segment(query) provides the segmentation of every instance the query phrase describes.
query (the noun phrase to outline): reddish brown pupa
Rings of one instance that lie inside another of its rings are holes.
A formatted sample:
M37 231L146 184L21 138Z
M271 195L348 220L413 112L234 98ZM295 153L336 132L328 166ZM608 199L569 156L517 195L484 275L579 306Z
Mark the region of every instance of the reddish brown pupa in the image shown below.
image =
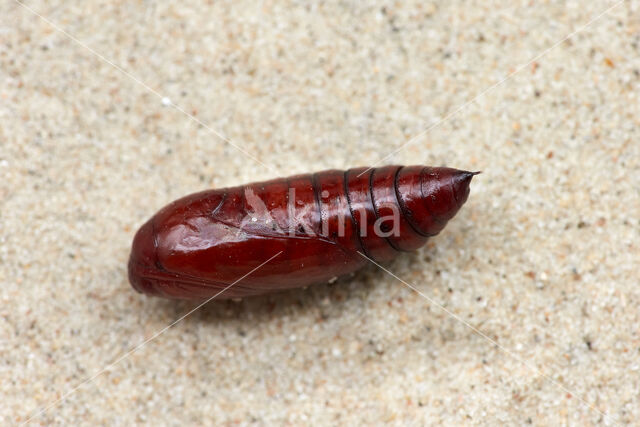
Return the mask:
M428 238L440 232L467 199L471 180L475 173L440 167L410 166L386 166L378 168L356 168L345 171L331 170L216 190L207 190L184 197L163 208L139 229L134 239L128 267L130 283L140 292L172 298L206 299L229 287L217 298L234 298L261 294L328 281L361 268L367 261L359 252L377 261L389 260L401 252L412 251L424 245ZM239 279L276 254L280 254L237 283Z

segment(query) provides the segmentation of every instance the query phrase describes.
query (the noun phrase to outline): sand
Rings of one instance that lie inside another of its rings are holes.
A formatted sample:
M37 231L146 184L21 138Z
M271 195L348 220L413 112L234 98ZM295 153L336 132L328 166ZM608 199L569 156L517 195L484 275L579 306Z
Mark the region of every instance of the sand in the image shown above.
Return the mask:
M607 425L636 423L640 410L640 1L626 1L602 15L615 1L580 1L230 2L26 2L31 11L11 0L0 6L0 422L57 425L414 424ZM421 250L384 265L396 278L372 264L352 279L240 302L212 301L156 337L165 328L197 305L140 296L127 284L126 263L134 231L159 208L177 197L199 190L324 169L377 164L430 164L484 171L473 181L470 199L450 225Z

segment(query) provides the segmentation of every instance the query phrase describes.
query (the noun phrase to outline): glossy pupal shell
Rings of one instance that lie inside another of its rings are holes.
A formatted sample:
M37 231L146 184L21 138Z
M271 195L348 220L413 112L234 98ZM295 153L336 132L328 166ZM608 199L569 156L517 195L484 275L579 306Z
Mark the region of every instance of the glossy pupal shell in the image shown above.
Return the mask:
M429 237L439 233L465 202L469 193L469 185L474 173L449 168L418 166L387 166L378 168L356 168L345 171L331 170L222 189L204 191L181 198L164 207L140 228L135 236L128 265L130 282L138 292L172 298L203 299L219 294L218 298L235 298L261 294L323 282L356 271L368 262L361 254L378 261L390 260L401 252L411 251L423 246Z

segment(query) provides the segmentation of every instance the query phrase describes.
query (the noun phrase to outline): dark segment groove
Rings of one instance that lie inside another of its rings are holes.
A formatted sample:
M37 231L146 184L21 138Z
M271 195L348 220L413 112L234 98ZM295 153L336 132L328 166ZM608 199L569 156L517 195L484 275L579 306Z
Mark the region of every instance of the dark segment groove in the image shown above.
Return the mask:
M424 233L416 227L416 226L413 222L412 215L408 214L409 210L404 203L401 198L399 192L398 184L397 180L401 170L405 168L405 166L401 166L398 170L395 175L393 183L397 202L401 212L404 217L406 221L414 232L419 235L425 237L432 237L433 235L428 233ZM422 184L420 184L420 190L422 195Z
M357 241L359 247L366 256L370 257L362 241L362 238L360 234L360 225L355 217L353 213L353 209L349 195L348 180L347 182L348 174L349 170L345 170L343 176L343 185L347 201L350 216L352 223L355 228L355 232L357 236Z
M376 217L376 222L380 219L378 211L376 208L375 203L373 187L373 180L374 172L380 168L375 168L371 170L369 178L369 191L370 193L372 206ZM375 236L384 239L389 245L391 247L396 251L401 252L401 250L394 245L387 237ZM375 233L375 226L374 231Z

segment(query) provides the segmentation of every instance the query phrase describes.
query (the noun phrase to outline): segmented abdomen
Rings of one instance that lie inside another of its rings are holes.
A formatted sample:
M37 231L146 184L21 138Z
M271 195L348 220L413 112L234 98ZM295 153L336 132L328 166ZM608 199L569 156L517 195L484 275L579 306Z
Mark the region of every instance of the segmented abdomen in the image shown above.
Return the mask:
M345 171L331 170L320 172L312 175L311 180L314 192L317 200L321 224L317 227L322 230L323 234L354 250L358 250L377 261L389 260L400 252L412 251L423 246L428 238L440 232L449 218L450 211L457 208L453 194L454 190L452 185L429 185L427 195L436 196L436 200L426 200L422 181L431 179L437 182L442 174L442 170L421 166L386 166L378 168L356 168ZM443 200L448 203L444 208L439 206ZM300 189L296 188L295 195L299 194ZM442 211L443 215L438 216L437 211ZM306 175L298 178L305 181Z
M359 253L378 261L391 259L400 252L414 250L422 246L430 236L438 233L467 199L472 173L448 168L387 166L378 168L358 168L345 171L331 170L193 194L176 201L162 209L140 228L134 240L129 265L129 278L138 291L171 297L188 298L202 298L212 295L276 254L281 254L225 293L222 298L257 294L320 282L354 271L367 262Z

